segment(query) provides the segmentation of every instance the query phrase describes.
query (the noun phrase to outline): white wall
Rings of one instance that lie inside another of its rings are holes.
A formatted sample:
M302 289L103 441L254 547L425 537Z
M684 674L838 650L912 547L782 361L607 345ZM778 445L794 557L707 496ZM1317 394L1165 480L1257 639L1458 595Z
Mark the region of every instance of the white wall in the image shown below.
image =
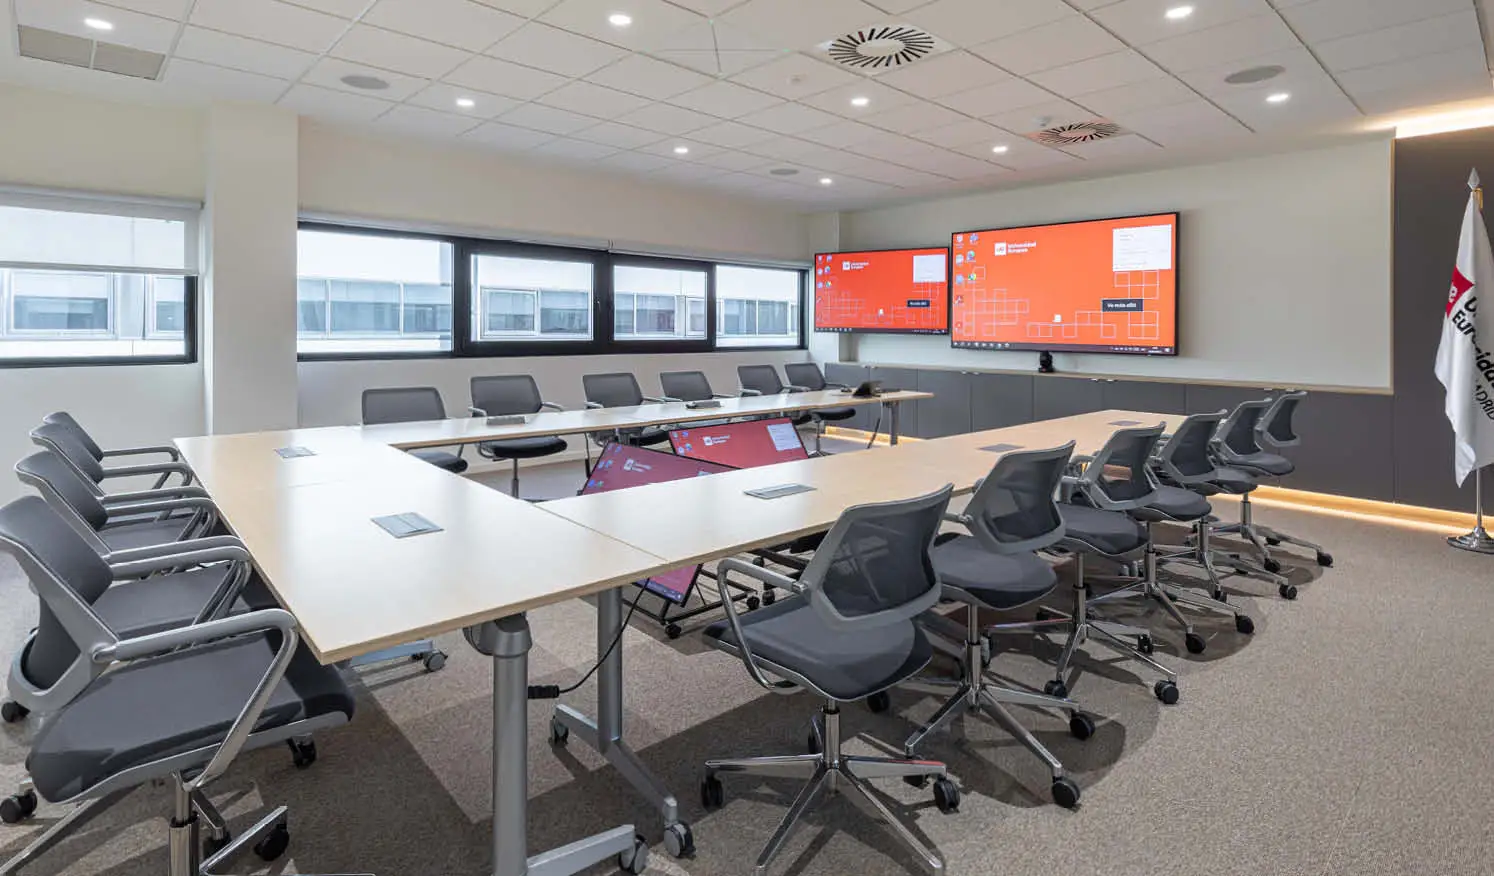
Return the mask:
M946 244L957 231L1179 210L1180 356L1174 359L1082 354L1055 354L1057 369L1066 372L1227 380L1261 380L1301 385L1388 388L1391 381L1392 141L1380 135L1352 145L1201 166L999 192L844 214L839 229L842 250ZM947 337L864 335L857 338L853 357L867 363L948 365L972 368L1035 370L1037 353L953 350Z

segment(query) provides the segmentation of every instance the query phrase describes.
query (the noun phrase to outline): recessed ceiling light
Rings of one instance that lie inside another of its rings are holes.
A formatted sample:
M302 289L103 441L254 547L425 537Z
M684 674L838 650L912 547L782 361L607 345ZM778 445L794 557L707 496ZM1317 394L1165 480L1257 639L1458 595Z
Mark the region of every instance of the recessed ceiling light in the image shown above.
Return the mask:
M613 13L608 18L609 23L615 27L621 28L630 26L633 21L631 16L624 13Z
M1267 102L1273 104L1281 104L1289 101L1291 97L1290 93L1284 92L1278 92L1270 95L1266 98Z
M833 179L829 177L822 177L818 182L823 186L828 186L833 185Z
M90 17L84 19L84 24L88 27L97 30L106 31L110 31L114 29L113 23L103 19Z
M996 154L1006 154L1009 150L1009 146L1003 145L997 145L992 147L992 152Z
M856 107L867 107L870 103L870 98L863 96L852 97L850 103Z
M474 108L476 103L474 99L466 97L458 97L455 102L459 108L468 109Z
M1195 9L1192 5L1181 5L1170 8L1165 12L1165 17L1170 20L1180 20L1185 19L1192 15Z
M688 146L681 145L679 146L675 146L673 150L674 154L679 155L684 155L688 154L690 150Z

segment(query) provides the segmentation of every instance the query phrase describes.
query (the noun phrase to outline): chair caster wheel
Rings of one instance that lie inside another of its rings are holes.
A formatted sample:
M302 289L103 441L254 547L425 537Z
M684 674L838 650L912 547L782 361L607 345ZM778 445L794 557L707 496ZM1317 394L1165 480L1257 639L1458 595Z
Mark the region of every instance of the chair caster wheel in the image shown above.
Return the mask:
M773 605L776 601L776 590L770 588L764 590L761 597L761 601L763 605Z
M317 749L314 741L299 742L295 740L286 740L292 754L292 762L296 769L303 770L309 768L317 760Z
M618 867L623 871L634 875L641 874L646 870L649 850L646 840L639 834L635 838L633 848L618 855Z
M1060 776L1053 781L1051 792L1055 803L1065 809L1077 809L1081 795L1081 789L1073 780L1065 776Z
M1289 601L1298 599L1298 589L1295 585L1289 584L1282 584L1279 588L1279 593L1282 598Z
M276 860L284 854L288 847L290 840L290 835L288 827L284 822L273 827L267 835L254 845L253 852L262 860L268 862Z
M204 837L202 841L203 853L204 858L208 858L220 852L232 842L232 834L227 832L223 838L215 838L209 835Z
M30 710L17 702L10 700L0 703L0 718L6 723L15 723L22 720L29 715Z
M1261 566L1268 572L1274 574L1279 573L1283 568L1280 562L1272 558L1266 558Z
M549 737L550 743L555 746L564 747L568 743L570 732L568 726L558 720L551 720Z
M1148 635L1142 635L1137 638L1137 643L1136 648L1141 654L1150 655L1154 653L1155 649L1155 644L1152 638Z
M866 701L868 708L874 713L880 714L886 712L891 708L890 696L886 691L882 691L869 696Z
M1246 635L1252 635L1256 629L1253 621L1250 617L1243 615L1239 615L1235 617L1235 625L1237 632Z
M1206 643L1202 636L1195 633L1189 633L1185 635L1185 646L1187 651L1192 654L1202 654L1206 649Z
M681 859L693 856L696 850L692 832L688 824L681 821L667 826L664 832L664 844L667 852L676 859Z
M1164 705L1175 705L1179 700L1180 696L1180 692L1175 682L1163 680L1156 683L1154 687L1154 694Z
M1270 536L1265 539L1268 546L1278 546L1282 544L1282 540L1279 538L1274 536Z
M677 639L682 635L683 630L678 623L671 623L666 626L665 631L668 638L672 640Z
M1319 566L1325 568L1333 567L1334 560L1331 554L1319 552L1316 556L1316 561Z
M1096 731L1096 724L1091 717L1083 713L1075 712L1071 717L1069 725L1070 732L1073 737L1082 741L1090 739Z
M941 813L950 814L958 811L960 800L960 792L955 783L946 777L941 777L934 782L933 794L935 803Z
M709 774L701 781L701 800L703 808L708 811L719 809L724 803L724 786L720 779L714 774Z
M427 672L436 672L441 670L446 664L447 656L444 652L438 651L433 651L423 657L422 663Z
M1044 684L1043 694L1061 699L1068 699L1069 693L1066 684L1061 680L1054 679Z
M761 600L756 596L751 596L746 599L746 606L749 611L757 610L761 604Z
M25 820L35 813L38 806L38 798L34 791L29 790L23 793L9 796L0 801L0 820L7 824L16 824Z
M920 788L926 787L928 783L928 777L920 775L903 776L903 781L911 787ZM911 757L914 756L910 754L907 756Z

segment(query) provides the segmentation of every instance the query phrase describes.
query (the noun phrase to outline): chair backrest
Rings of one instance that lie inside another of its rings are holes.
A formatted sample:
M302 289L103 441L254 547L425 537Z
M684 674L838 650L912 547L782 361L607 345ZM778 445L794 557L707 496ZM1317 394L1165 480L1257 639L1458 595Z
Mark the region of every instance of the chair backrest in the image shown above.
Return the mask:
M849 507L841 513L800 577L815 612L831 627L844 630L871 629L914 618L937 604L941 587L929 554L953 492L950 484L938 491L919 498Z
M1212 480L1218 475L1218 469L1211 450L1211 441L1227 412L1223 410L1215 413L1191 415L1184 420L1157 453L1157 465L1168 479L1178 484L1204 483Z
M497 375L473 377L470 382L472 407L483 411L489 416L503 416L538 413L542 408L543 400L535 379L530 375Z
M54 423L62 426L72 434L80 446L87 450L89 454L97 460L102 460L104 456L104 451L92 438L84 428L68 412L60 411L46 415L43 419L43 423Z
M704 401L713 397L713 390L706 375L700 371L677 371L675 372L662 372L659 376L662 390L665 396L683 401Z
M785 387L781 380L775 367L771 365L742 365L737 367L741 388L755 391L764 395L771 395L783 392Z
M582 379L584 392L587 402L599 405L606 408L639 406L644 403L643 394L635 376L629 372L609 373L584 375Z
M402 387L364 390L362 397L362 420L365 425L428 421L446 419L447 413L439 391L434 387Z
M1236 407L1220 425L1215 436L1215 441L1225 452L1226 459L1232 454L1238 456L1248 456L1262 451L1257 436L1257 431L1263 417L1274 402L1270 399L1243 402Z
M787 363L784 367L790 384L808 389L812 391L821 391L827 388L828 384L819 366L811 361L802 363Z
M1107 510L1130 510L1146 506L1154 500L1159 485L1150 467L1150 461L1165 428L1165 423L1150 427L1124 428L1114 433L1085 469L1081 479L1087 485L1086 491L1095 504Z
M1258 430L1257 443L1264 441L1275 447L1285 447L1301 445L1301 439L1294 428L1294 416L1299 404L1309 395L1304 390L1284 393L1277 397L1267 411L1262 415Z
M30 436L35 444L55 453L76 471L96 494L103 494L98 485L104 478L105 470L99 460L80 442L72 429L65 425L54 422L45 422L31 431Z
M1008 453L1003 456L977 487L964 512L967 527L987 549L997 553L1010 554L1040 550L1059 542L1065 534L1065 527L1056 498L1057 490L1070 462L1074 445L1072 441L1058 448Z
M108 566L55 511L37 497L27 495L0 508L0 550L14 557L41 602L37 627L12 664L8 689L10 695L23 705L36 711L55 711L74 699L105 668L88 657L96 648L112 644L118 639L90 608L109 587L113 578Z
M99 497L73 467L52 451L42 450L18 461L15 470L21 482L35 489L50 506L98 549L103 545L95 533L104 527L108 519L108 512Z

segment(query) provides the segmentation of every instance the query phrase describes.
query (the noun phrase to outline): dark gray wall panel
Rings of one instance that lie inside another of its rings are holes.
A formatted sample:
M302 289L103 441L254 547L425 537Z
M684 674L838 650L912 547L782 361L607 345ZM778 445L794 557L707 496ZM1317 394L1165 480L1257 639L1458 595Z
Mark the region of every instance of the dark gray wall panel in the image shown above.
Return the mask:
M917 369L873 366L871 379L882 381L883 389L916 390L918 383L918 373ZM918 404L900 405L900 435L917 436L919 433ZM889 434L890 426L890 416L879 406L873 406L873 420L880 412L882 416L881 430L883 434Z
M1035 377L1024 375L994 374L971 374L971 399L972 431L982 431L1033 422L1033 399Z
M1196 385L1186 385L1186 413L1212 413L1223 410L1231 410L1244 401L1262 399L1272 395L1266 390L1224 386Z
M942 370L920 370L917 374L917 390L934 394L936 398L917 402L917 433L909 432L921 438L936 438L969 433L972 429L971 396L972 375L966 372Z
M851 363L825 363L824 368L827 381L855 387L870 378L870 366ZM873 426L879 406L875 405L855 406L857 417L838 424L850 429L870 430Z
M1302 441L1301 445L1280 450L1296 464L1297 471L1280 482L1284 487L1385 501L1394 500L1396 456L1392 430L1387 427L1393 415L1394 400L1388 396L1341 393L1312 392L1299 407L1294 419L1294 426Z
M1139 381L1107 380L1102 383L1102 391L1105 408L1175 414L1183 414L1187 411L1186 388L1183 384Z
M1099 380L1077 378L1036 377L1034 392L1034 419L1039 421L1077 415L1105 409L1103 385Z

